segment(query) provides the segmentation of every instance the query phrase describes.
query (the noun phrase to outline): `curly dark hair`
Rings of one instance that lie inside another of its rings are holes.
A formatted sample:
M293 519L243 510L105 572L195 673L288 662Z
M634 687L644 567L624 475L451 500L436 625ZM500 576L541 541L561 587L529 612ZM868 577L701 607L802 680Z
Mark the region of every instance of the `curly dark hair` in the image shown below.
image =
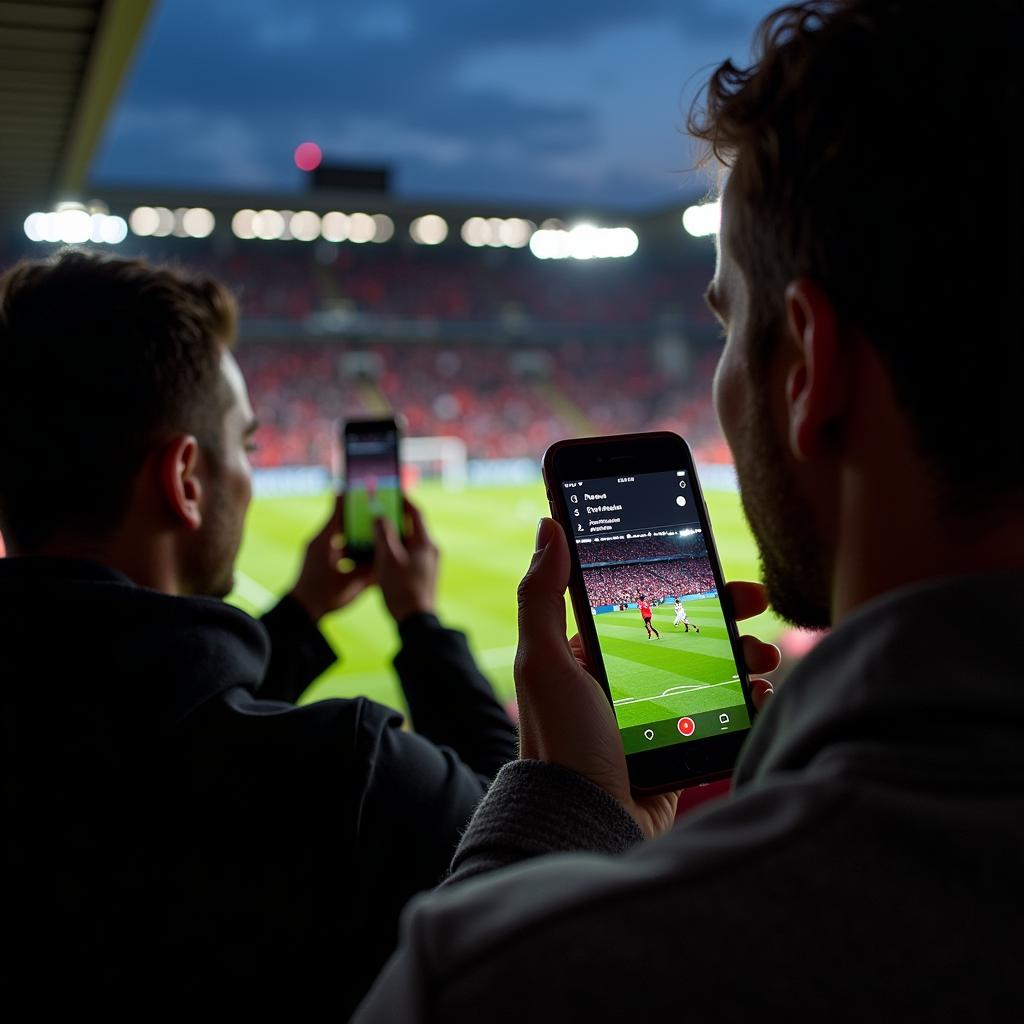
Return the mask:
M68 250L47 261L23 261L0 277L0 530L17 548L29 552L63 529L94 537L114 528L123 515L137 474L151 446L178 432L193 433L215 465L222 451L221 420L230 397L222 385L219 369L222 347L233 344L237 315L234 297L217 281L139 260Z
M728 60L717 69L690 111L689 129L729 171L729 244L750 288L756 358L765 360L782 327L784 286L798 276L809 276L828 292L843 322L864 332L882 357L921 451L957 498L976 492L984 496L1024 489L1024 449L1016 404L1022 375L1021 282L1021 176L1017 161L1006 153L1020 126L1022 6L1017 0L979 0L969 5L943 0L811 0L782 7L765 18L757 32L753 64L742 68Z

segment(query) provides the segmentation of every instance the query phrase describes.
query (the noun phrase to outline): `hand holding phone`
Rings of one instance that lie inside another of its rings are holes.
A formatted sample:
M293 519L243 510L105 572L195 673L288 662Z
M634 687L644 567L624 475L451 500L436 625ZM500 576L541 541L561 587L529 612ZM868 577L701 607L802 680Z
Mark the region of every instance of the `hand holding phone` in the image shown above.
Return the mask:
M399 427L394 419L347 421L342 430L345 500L343 529L347 555L358 563L372 562L374 557L374 520L383 517L390 521L399 536L404 535L404 520L399 457Z
M520 716L520 756L557 764L589 779L621 803L650 838L670 829L675 815L678 792L638 793L632 787L617 722L607 697L588 662L579 636L566 640L564 595L570 572L570 553L563 531L555 521L544 519L538 532L538 548L519 590L519 641L515 677ZM768 605L763 585L737 581L726 586L740 620L760 614ZM778 649L751 637L743 637L744 658L750 672L770 672L779 666ZM751 680L755 706L760 708L772 693L771 683L763 679Z
M404 503L408 527L404 543L391 523L386 517L375 520L375 552L374 571L388 610L396 622L400 624L412 615L423 613L434 614L435 608L439 553L428 532L421 514L413 503L406 499Z
M569 590L585 657L614 712L634 792L669 790L729 776L752 719L755 707L741 642L737 633L693 459L683 439L672 433L661 432L559 441L545 453L544 474L552 513L569 538Z

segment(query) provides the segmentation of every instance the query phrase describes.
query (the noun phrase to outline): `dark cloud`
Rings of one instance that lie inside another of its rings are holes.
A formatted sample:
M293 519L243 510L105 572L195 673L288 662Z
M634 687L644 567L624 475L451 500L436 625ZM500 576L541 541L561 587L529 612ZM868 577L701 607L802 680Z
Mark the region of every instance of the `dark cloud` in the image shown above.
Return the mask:
M525 99L514 85L471 88L459 82L459 68L500 48L563 45L567 61L597 34L659 19L685 39L720 39L722 53L742 36L743 51L753 23L767 5L757 0L666 2L659 0L568 0L495 4L471 0L356 3L325 0L248 0L245 5L195 0L164 0L144 41L94 168L97 181L293 188L300 182L289 157L294 144L312 136L339 157L363 155L394 163L405 191L430 193L443 177L452 192L472 192L477 183L494 195L571 194L576 186L551 163L575 153L583 161L606 143L592 101L560 98L556 81L545 98ZM594 82L595 95L628 85L629 73L620 69Z

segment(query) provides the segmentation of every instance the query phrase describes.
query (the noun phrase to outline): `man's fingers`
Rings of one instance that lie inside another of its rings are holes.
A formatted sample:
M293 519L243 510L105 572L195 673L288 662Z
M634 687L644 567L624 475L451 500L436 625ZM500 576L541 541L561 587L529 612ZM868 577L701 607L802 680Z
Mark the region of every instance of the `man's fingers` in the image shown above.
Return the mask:
M342 531L344 494L338 494L336 498L332 511L325 524L311 542L310 546L319 546L330 548L332 539Z
M373 525L375 544L374 566L379 572L390 566L403 565L408 557L402 546L392 523L385 518L381 517L375 520Z
M570 563L569 551L563 531L555 521L546 518L541 520L538 530L537 547L530 566L519 587L519 645L516 659L517 678L522 674L519 670L529 661L533 671L549 675L552 668L567 661L571 664L571 653L565 637L565 612L564 593L568 582Z
M752 679L751 684L752 696L755 707L759 712L763 710L766 705L773 695L774 691L771 682L765 679Z
M418 507L405 497L404 502L405 513L408 524L408 547L418 546L431 543L431 539L424 520Z
M579 634L575 634L569 641L570 648L578 664L588 672L593 674L583 646L582 640Z
M751 635L745 635L740 637L745 664L749 673L768 673L777 669L781 662L781 653L775 645L764 642Z
M769 606L766 588L760 583L745 581L733 581L725 584L732 606L733 613L737 621L753 617L765 611Z

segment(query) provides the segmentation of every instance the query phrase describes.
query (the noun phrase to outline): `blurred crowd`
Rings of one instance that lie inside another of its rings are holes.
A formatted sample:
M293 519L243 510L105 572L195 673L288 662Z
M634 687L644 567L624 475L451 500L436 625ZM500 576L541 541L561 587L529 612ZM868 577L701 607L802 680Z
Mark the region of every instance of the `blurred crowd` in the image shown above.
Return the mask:
M659 603L667 597L682 596L716 591L716 586L709 559L704 557L615 565L583 569L583 575L588 597L592 606L623 605L636 602L642 594L653 604Z

